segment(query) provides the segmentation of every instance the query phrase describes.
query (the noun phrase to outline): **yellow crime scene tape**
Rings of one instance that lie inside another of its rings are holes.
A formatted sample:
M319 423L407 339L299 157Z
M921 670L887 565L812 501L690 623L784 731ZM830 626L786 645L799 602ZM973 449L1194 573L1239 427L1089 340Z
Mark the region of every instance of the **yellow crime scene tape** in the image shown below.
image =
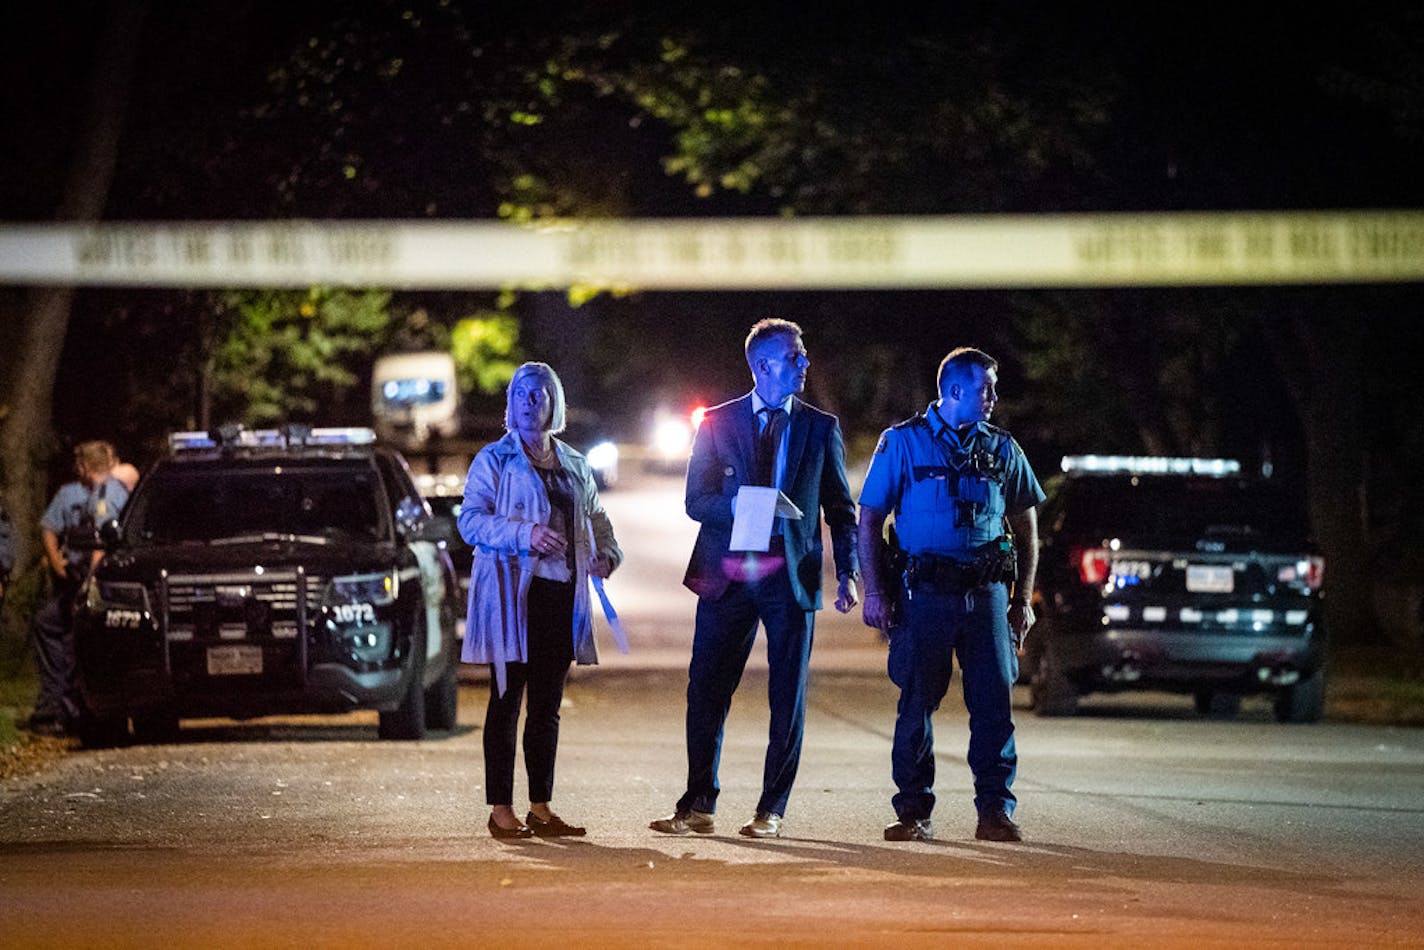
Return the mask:
M1332 211L760 219L659 219L579 221L521 226L499 222L329 221L60 224L0 224L0 284L232 287L300 287L318 285L439 289L597 285L653 290L700 289L837 289L1239 285L1406 282L1424 279L1424 210Z

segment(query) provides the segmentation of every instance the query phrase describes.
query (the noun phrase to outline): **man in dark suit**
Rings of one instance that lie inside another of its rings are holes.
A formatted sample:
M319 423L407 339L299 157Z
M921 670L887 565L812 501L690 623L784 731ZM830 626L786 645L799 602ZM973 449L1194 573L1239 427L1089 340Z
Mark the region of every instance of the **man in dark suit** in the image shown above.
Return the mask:
M717 772L725 720L755 639L758 620L766 629L769 672L770 733L761 794L754 818L739 829L742 835L758 838L777 837L799 763L815 611L821 607L821 512L830 528L839 583L835 608L844 614L858 604L855 508L845 475L843 439L837 418L795 398L803 389L809 364L799 325L770 318L753 325L744 346L755 390L708 411L696 435L687 474L686 511L701 526L683 583L699 596L689 677L686 729L688 784L672 815L652 821L651 829L667 834L712 833L718 788ZM733 551L731 546L738 491L744 486L777 487L804 516L776 518L765 552Z

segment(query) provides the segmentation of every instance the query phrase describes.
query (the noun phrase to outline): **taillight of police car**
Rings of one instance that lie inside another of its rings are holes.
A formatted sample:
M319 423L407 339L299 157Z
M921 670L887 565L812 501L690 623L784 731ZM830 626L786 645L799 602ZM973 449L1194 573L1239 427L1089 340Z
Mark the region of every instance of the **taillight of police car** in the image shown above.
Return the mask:
M700 425L707 410L706 406L698 405L686 416L671 413L664 409L657 410L653 421L648 448L648 461L655 466L679 464L685 461L690 453L693 435Z
M1077 569L1080 579L1085 585L1096 586L1104 584L1108 578L1110 570L1110 553L1102 548L1078 548L1071 552L1072 562Z
M1324 557L1312 556L1281 567L1278 571L1278 581L1300 587L1310 592L1319 591L1323 583Z
M675 458L686 454L690 447L693 428L687 421L679 418L665 418L656 424L653 434L652 446L656 454L663 458Z

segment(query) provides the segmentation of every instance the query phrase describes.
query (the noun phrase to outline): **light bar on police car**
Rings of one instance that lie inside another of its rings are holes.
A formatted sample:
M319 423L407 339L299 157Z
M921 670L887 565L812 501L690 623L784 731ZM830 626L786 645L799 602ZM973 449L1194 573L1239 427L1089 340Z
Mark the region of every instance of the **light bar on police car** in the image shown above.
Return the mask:
M283 429L267 429L253 430L225 427L224 430L175 432L169 435L169 449L174 453L213 450L226 447L259 448L283 448L291 446L312 445L334 446L341 445L367 445L375 443L376 437L373 429L362 427L339 427L311 428L294 424Z
M377 440L374 430L364 427L328 427L311 429L309 435L304 439L304 444L313 445L365 445L372 444Z
M1196 475L1219 477L1240 473L1240 462L1233 459L1145 456L1103 455L1076 455L1062 457L1061 468L1064 473L1082 472L1098 474L1183 475Z

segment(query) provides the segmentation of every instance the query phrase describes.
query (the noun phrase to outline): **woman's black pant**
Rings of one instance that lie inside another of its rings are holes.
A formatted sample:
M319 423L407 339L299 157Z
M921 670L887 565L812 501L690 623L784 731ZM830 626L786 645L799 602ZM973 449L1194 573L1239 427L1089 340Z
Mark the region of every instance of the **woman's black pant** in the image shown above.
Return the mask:
M488 805L512 805L516 739L521 704L526 691L528 695L523 744L530 803L551 802L553 786L563 688L573 656L572 625L574 585L534 577L531 582L527 603L528 633L528 662L507 664L505 693L500 697L492 674L483 741Z

